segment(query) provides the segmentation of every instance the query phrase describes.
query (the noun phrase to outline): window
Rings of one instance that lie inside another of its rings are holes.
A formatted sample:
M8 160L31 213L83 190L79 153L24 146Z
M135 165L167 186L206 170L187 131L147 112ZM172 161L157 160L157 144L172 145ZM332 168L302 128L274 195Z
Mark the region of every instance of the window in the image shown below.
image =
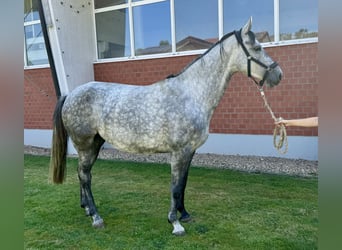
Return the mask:
M94 0L97 47L98 59L123 58L129 58L157 54L177 54L192 51L207 49L211 46L224 34L240 28L247 20L249 16L253 16L253 28L259 41L263 43L284 43L295 42L299 39L305 42L309 41L317 41L318 33L318 0L262 0L258 1L236 0ZM48 64L48 60L38 12L38 0L24 0L24 58L26 66Z
M133 7L134 34L135 48L135 55L157 54L171 52L171 47L170 8L170 4L168 0L163 2L150 4Z
M224 33L227 33L231 31L240 29L243 24L247 22L248 19L251 15L253 18L253 30L256 34L256 38L262 43L274 41L274 11L273 0L260 0L256 1L238 0L224 0L223 7L224 18L223 23L224 29Z
M28 22L32 21L39 20L38 5L38 0L25 0L24 3L24 22Z
M280 25L279 29L280 31L280 40L303 39L305 38L316 37L318 36L318 1L314 0L303 0L299 1L293 0L287 0L283 1L280 1L279 11Z
M180 0L175 0L175 22L176 44L176 51L196 50L201 49L206 49L212 46L218 39L218 1L208 0L186 0L188 1Z
M28 66L35 65L48 64L48 60L45 45L44 39L42 35L41 26L40 24L32 24L34 25L29 25L24 27L25 33L25 43L26 65Z
M288 0L262 0L258 1L236 0L94 0L98 58L102 59L111 58L132 58L155 54L177 54L186 52L206 49L213 45L222 35L240 28L251 15L253 19L253 29L259 41L263 43L275 44L292 42L298 39L315 38L317 42L318 32L318 5L317 0L304 0L300 1Z
M44 64L48 64L48 59L46 51L45 44L40 23L38 9L37 0L24 0L24 33L25 37L24 50L24 54L25 66L39 65Z
M142 55L166 53L171 52L171 33L170 10L170 0L133 0L101 1L95 1L95 6L101 8L106 7L106 9L97 9L95 11L98 57L99 59L123 57L132 57Z
M97 43L98 57L101 59L107 58L126 57L131 56L130 43L129 21L128 18L128 11L127 7L122 9L114 10L113 11L103 12L96 14L96 21Z

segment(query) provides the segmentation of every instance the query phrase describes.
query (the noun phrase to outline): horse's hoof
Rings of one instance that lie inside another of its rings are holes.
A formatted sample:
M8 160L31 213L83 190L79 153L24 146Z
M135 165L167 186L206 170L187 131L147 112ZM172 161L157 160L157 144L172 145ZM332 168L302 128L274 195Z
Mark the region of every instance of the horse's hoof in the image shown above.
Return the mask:
M97 229L104 228L105 226L103 220L99 221L101 222L94 222L93 221L92 226Z
M104 228L104 222L102 218L97 218L97 219L93 221L92 226L95 228Z
M174 228L172 232L173 235L180 236L185 235L185 230L181 225L179 222L180 221L176 221L172 223L172 224Z
M172 234L176 236L184 236L185 235L185 231L184 230L182 231L177 231L173 230Z

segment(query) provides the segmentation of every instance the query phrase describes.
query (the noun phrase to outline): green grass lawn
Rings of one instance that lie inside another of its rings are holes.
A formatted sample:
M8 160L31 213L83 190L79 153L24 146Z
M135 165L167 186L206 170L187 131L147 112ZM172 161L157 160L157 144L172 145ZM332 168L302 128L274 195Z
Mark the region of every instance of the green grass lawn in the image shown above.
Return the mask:
M93 192L98 209L107 226L103 229L94 229L91 225L91 219L85 215L79 204L79 185L77 175L77 159L69 158L67 168L67 181L61 185L55 185L48 182L49 157L24 155L24 249L317 249L318 233L318 178L311 179L272 175L243 173L235 171L192 167L189 174L185 200L185 204L193 219L190 223L182 223L186 231L186 236L178 237L171 235L172 226L166 221L170 203L170 167L166 164L157 164L102 160L97 160L92 171L93 178L92 183Z

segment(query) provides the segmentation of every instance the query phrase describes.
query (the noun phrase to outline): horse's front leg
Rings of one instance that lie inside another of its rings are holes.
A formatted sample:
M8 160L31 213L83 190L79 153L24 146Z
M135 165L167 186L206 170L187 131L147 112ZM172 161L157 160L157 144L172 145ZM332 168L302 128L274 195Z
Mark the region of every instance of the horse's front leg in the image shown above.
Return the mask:
M168 221L172 224L174 228L172 233L175 235L181 235L185 234L185 230L178 220L177 215L178 210L181 214L180 221L190 221L190 215L186 210L184 204L184 194L187 182L188 173L190 165L194 152L190 152L185 150L181 152L176 152L172 153L171 162L171 207L168 216Z

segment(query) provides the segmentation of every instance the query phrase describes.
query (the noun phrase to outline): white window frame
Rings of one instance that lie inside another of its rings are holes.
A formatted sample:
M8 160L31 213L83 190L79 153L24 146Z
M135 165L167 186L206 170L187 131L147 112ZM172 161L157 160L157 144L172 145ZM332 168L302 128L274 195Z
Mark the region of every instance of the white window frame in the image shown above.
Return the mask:
M93 18L94 36L95 45L94 49L95 55L95 63L110 62L133 60L138 60L169 57L191 55L196 55L204 53L207 50L196 50L177 52L176 49L176 38L175 15L175 5L174 0L170 0L170 17L171 39L172 51L167 53L135 56L134 32L133 13L133 7L155 3L164 2L167 0L145 0L134 2L131 0L127 0L129 2L119 5L95 9L94 8L92 18ZM129 18L130 46L131 50L131 56L126 57L99 59L97 51L96 25L95 14L107 11L122 9L128 8ZM274 0L274 41L261 44L265 47L271 47L291 45L313 43L318 43L318 37L292 40L286 40L280 41L279 22L279 8L280 2L285 0ZM218 0L218 38L220 39L224 34L224 21L223 0ZM26 45L25 36L24 37L24 69L39 68L44 68L49 67L49 64L33 65L27 65ZM41 20L33 20L35 21L24 22L24 26L39 24Z
M135 50L134 31L133 10L133 8L138 6L142 6L155 3L165 2L168 0L144 0L136 2L131 1L133 0L128 0L128 3L120 4L118 5L101 8L96 9L95 8L93 18L94 16L94 29L96 52L96 60L99 61L106 61L114 59L114 60L119 59L133 59L137 57L135 54ZM98 12L99 13L116 10L120 10L121 9L126 9L128 10L130 41L130 52L131 52L129 57L112 58L100 59L98 57L97 49L96 28L96 23L95 16ZM170 0L170 6L172 1L174 0ZM172 28L172 23L171 25L171 30Z
M307 38L299 39L284 40L280 41L280 21L279 23L280 17L280 1L287 1L285 0L274 0L274 42L260 43L265 47L284 46L288 45L292 45L308 43L317 43L318 41L318 37Z
M93 14L95 31L94 37L96 46L95 50L97 51L96 32L96 25L95 14L105 11L115 10L119 9L128 8L129 12L129 28L130 36L131 56L126 57L99 59L96 51L96 59L95 63L108 62L114 62L132 60L139 60L148 59L169 57L189 55L196 55L204 53L207 50L197 50L178 52L176 50L175 10L174 6L175 6L174 0L170 0L170 9L171 35L171 39L172 51L167 53L161 54L142 55L138 56L135 55L134 32L132 11L133 7L138 6L166 1L167 0L145 0L136 2L132 2L132 0L128 0L128 3L118 5L114 6L96 9L94 11L94 16ZM265 47L270 47L290 45L298 44L311 43L318 43L318 37L309 38L292 40L288 40L280 41L279 23L279 19L280 11L279 13L280 0L274 0L274 41L261 44ZM224 25L223 0L218 0L218 34L219 40L224 34Z

